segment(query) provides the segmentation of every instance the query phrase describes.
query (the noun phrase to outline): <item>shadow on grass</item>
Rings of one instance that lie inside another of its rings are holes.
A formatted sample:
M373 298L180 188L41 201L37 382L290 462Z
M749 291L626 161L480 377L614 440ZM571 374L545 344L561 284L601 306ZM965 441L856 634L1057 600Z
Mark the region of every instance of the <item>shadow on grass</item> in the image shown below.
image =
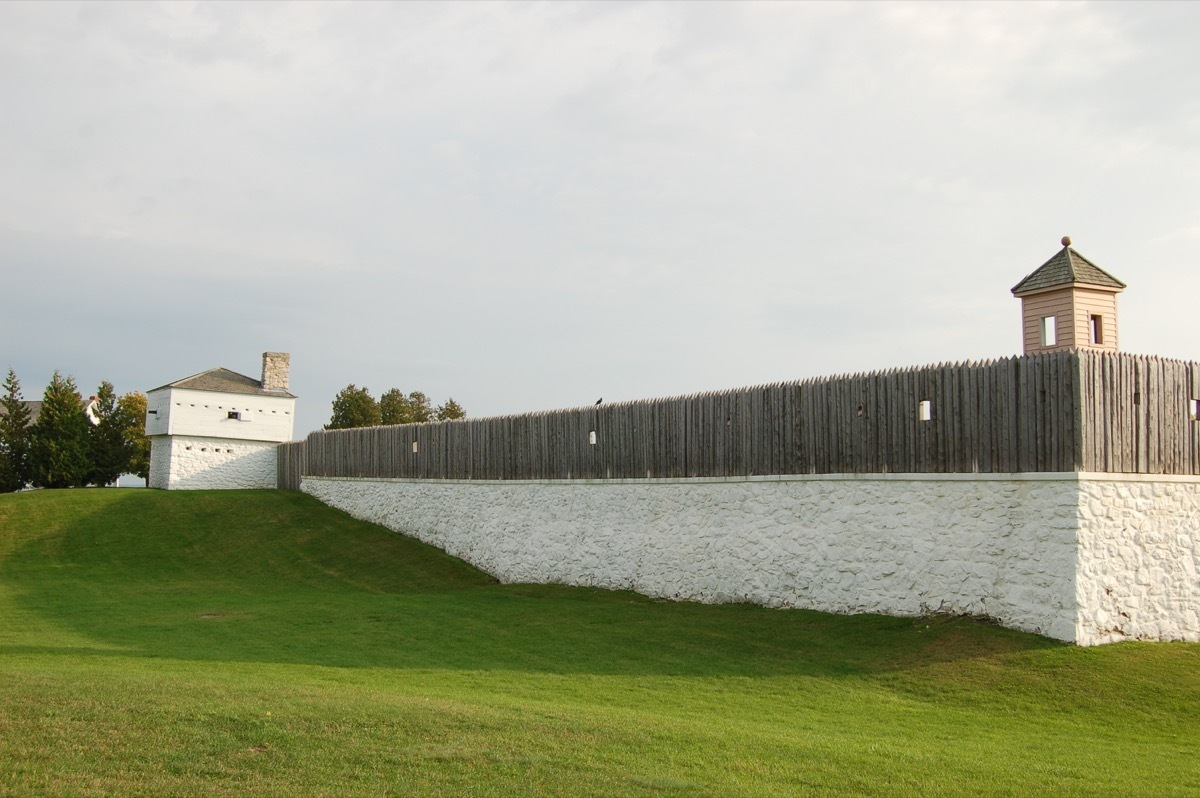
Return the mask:
M432 547L353 519L302 494L276 491L184 492L78 490L0 497L0 578L21 611L46 621L45 631L27 630L0 653L36 652L319 665L358 668L499 670L573 674L748 676L800 674L853 676L1008 652L1061 646L1057 642L961 618L910 619L881 616L844 616L743 605L706 605L655 600L628 592L541 585L505 585ZM54 638L57 628L94 642L91 651Z

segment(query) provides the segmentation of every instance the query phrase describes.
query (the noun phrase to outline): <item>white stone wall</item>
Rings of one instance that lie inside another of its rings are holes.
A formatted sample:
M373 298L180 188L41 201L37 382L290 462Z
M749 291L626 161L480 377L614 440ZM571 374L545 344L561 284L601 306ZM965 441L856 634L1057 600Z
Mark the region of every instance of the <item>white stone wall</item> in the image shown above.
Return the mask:
M278 443L177 435L173 436L154 436L151 441L150 487L168 489L217 489L272 488L276 486L277 462L276 451Z
M705 480L525 481L485 482L303 478L302 489L328 504L443 548L507 582L543 582L630 589L649 595L709 602L743 601L844 613L872 612L913 616L929 611L986 614L1009 626L1072 641L1077 637L1077 539L1081 512L1078 474L1028 475L829 475Z
M171 452L170 439L164 436L153 436L149 438L151 448L150 452L149 475L148 485L150 488L165 489L169 487Z
M1200 641L1200 479L1136 475L1095 474L1080 482L1080 523L1077 586L1078 618L1077 641L1087 645L1131 639Z

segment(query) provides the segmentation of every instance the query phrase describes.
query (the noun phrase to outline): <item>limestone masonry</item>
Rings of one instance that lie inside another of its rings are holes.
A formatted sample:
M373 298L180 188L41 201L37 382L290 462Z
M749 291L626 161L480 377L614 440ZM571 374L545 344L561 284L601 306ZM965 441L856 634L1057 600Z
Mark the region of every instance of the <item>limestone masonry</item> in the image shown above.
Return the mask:
M263 357L261 383L263 389L270 391L286 391L289 386L290 356L288 353L274 352L264 352Z
M174 435L152 438L150 485L172 489L232 489L275 488L277 443L244 440Z
M328 504L439 547L508 582L556 583L633 590L647 595L707 602L739 601L843 613L867 612L908 615L938 612L985 614L1008 626L1086 645L1133 639L1200 641L1200 479L1196 478L1072 473L989 475L825 475L749 478L582 481L459 481L304 477L301 489Z

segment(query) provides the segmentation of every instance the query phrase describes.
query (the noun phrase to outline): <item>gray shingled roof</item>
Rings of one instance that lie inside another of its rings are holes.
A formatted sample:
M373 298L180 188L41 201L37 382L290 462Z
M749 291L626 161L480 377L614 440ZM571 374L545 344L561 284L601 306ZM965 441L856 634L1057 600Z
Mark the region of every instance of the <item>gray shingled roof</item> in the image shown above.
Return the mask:
M281 390L265 390L259 380L223 368L214 368L153 389L153 391L169 388L177 388L195 390L254 395L273 396L289 398L295 398L294 394Z
M28 426L32 426L38 420L43 402L40 400L27 400L22 402L30 411ZM0 415L7 415L3 406L0 406Z
M1017 295L1054 287L1075 284L1082 284L1098 286L1119 290L1125 289L1126 285L1092 263L1069 246L1062 249L1012 289L1012 294Z

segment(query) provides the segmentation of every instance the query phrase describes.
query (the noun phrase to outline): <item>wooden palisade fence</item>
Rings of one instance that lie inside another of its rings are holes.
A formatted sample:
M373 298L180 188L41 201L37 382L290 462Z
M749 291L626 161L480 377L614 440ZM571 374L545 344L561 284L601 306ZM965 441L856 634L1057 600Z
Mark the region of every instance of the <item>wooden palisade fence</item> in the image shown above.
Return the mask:
M279 487L299 488L300 475L474 480L660 478L843 473L992 473L1084 471L1200 475L1200 420L1196 419L1200 388L1200 363L1125 354L1082 350L814 379L692 395L521 415L408 425L319 432L279 448Z

